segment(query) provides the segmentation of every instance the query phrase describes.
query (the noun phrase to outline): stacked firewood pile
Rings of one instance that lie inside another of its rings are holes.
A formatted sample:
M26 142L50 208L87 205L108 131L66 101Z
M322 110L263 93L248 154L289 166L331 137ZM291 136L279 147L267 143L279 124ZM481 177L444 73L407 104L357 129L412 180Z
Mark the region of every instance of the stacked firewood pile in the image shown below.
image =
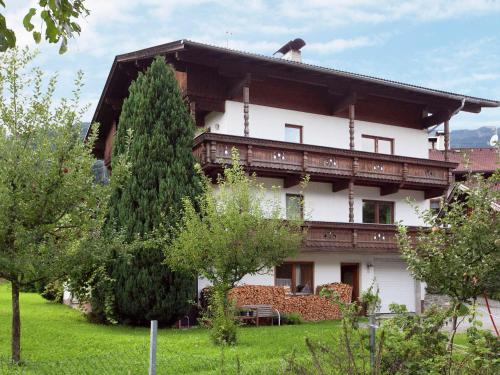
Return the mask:
M233 288L230 292L229 299L235 301L236 306L260 304L267 304L272 306L283 314L290 313L299 313L306 321L315 321L336 319L340 319L340 313L338 305L332 303L331 299L323 297L319 295L298 295L286 294L284 287L248 285ZM336 283L325 286L338 292L342 301L346 302L350 302L352 289L349 285Z
M338 294L341 301L350 303L352 300L352 286L346 284L335 282L336 283L324 284L317 286L316 290L316 294L320 294L321 290L326 289L333 291L334 291Z

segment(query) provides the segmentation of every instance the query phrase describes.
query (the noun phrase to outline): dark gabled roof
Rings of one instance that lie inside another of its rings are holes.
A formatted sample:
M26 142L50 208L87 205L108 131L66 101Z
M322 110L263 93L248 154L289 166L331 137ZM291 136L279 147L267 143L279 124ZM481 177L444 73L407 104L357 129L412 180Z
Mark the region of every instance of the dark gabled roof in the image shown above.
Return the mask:
M449 150L449 161L454 162L459 164L456 169L452 172L456 174L461 174L470 172L475 173L491 173L500 167L499 152L497 148L458 148ZM444 161L445 160L444 151L438 150L429 150L429 159Z
M463 111L479 112L482 107L500 107L500 101L486 99L438 90L381 78L324 67L285 59L231 49L183 39L180 40L116 56L105 86L95 112L93 121L98 120L98 114L105 98L113 75L118 64L152 58L159 55L173 54L177 52L191 51L213 53L246 60L250 63L260 63L267 66L298 69L305 74L343 79L356 82L361 85L372 85L391 89L403 93L424 96L430 100L431 98L449 100L459 104L464 99Z

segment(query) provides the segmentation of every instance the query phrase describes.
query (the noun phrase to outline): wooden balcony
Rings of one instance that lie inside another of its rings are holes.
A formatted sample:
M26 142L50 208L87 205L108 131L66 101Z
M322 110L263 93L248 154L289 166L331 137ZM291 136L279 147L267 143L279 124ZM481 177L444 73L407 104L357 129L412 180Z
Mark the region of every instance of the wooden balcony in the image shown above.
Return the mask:
M396 239L397 229L396 225L365 224L353 223L319 222L311 221L306 223L308 230L307 238L302 250L304 252L365 252L388 253L396 253L399 251ZM418 227L409 227L408 232L414 238L417 236Z
M207 174L214 174L221 170L221 166L231 162L231 151L233 147L237 148L242 163L247 170L256 172L260 176L284 178L284 188L296 185L302 176L308 174L312 181L332 182L332 191L339 191L347 188L350 180L359 185L378 186L382 195L392 194L401 189L420 190L425 191L425 197L429 198L442 195L449 186L451 171L456 165L455 163L351 150L326 147L212 133L204 133L195 138L193 152Z

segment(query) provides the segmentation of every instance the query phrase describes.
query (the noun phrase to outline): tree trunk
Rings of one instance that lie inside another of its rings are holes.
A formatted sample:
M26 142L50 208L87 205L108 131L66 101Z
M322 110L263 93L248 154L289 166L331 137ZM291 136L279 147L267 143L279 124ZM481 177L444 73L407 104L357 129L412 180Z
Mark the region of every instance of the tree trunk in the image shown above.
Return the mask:
M12 288L12 334L11 339L12 349L12 362L17 365L20 361L21 347L20 348L21 330L20 312L19 299L19 282L16 280L11 282Z

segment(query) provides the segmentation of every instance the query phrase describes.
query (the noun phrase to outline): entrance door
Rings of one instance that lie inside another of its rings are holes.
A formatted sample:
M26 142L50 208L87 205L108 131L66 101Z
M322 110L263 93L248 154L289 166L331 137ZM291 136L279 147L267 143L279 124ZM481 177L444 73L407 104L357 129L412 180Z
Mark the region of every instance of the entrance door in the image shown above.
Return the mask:
M341 263L341 282L345 284L351 285L353 289L352 296L352 301L357 301L359 297L359 263Z

